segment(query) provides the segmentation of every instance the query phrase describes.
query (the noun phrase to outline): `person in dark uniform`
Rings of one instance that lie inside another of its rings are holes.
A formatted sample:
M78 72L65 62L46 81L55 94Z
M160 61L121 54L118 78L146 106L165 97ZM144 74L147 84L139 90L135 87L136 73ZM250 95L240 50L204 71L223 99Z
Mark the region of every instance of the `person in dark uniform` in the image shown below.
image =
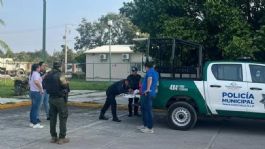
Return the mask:
M140 84L141 76L138 74L137 73L138 69L136 67L132 67L132 72L127 78L127 79L129 82L130 89L135 90L139 90L139 82ZM139 116L138 110L139 108L139 98L137 97L134 98L130 98L128 99L129 101L128 105L129 115L127 116L132 117L133 115L132 110L134 106L134 114L135 116ZM133 103L134 100L134 105Z
M104 116L106 111L107 111L110 106L111 106L112 115L113 117L113 121L117 122L121 122L122 121L118 119L116 109L117 109L117 105L115 97L120 94L124 93L129 92L129 83L127 79L125 79L120 81L119 81L115 83L108 87L107 91L106 92L107 97L104 105L101 110L100 117L99 115L99 120L108 120L108 118Z
M56 143L61 144L68 143L69 139L64 137L66 137L66 124L68 116L67 97L69 90L69 86L67 81L64 75L60 70L61 64L60 62L54 62L53 67L53 68L47 75L45 81L47 93L50 95L50 101L49 99L50 109L49 113L50 117L50 132L52 139L51 138L51 143ZM59 125L60 131L59 138L58 138L56 130L57 118L58 113L59 115L59 121L60 121Z

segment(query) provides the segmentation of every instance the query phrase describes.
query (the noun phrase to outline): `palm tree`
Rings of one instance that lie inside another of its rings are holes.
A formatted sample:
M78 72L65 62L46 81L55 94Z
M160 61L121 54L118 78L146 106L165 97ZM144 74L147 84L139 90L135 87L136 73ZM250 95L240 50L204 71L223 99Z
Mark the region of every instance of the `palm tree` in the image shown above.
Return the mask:
M2 40L0 38L0 48L4 49L5 50L11 50L7 44ZM5 24L3 20L1 18L0 20L0 25L4 25ZM3 3L2 0L0 0L0 4L2 7Z

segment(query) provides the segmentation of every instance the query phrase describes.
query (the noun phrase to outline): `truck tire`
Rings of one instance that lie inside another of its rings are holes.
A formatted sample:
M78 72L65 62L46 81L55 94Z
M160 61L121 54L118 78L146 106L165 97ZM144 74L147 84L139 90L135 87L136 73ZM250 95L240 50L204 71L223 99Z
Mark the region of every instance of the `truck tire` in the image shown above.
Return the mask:
M186 102L176 102L171 105L168 110L168 122L169 126L173 129L180 130L188 130L194 127L197 121L197 115L196 111L192 105Z

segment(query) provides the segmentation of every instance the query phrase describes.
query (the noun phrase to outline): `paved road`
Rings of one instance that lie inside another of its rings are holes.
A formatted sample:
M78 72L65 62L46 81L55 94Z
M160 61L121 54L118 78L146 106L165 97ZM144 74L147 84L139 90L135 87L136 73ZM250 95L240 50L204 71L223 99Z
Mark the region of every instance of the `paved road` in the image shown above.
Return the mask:
M62 145L53 144L49 143L49 126L47 121L43 119L44 129L33 129L28 127L28 108L22 108L14 110L10 110L0 111L1 115L0 120L0 149L62 149L60 148L69 149L88 149L137 149L141 148L148 149L265 149L265 121L259 120L234 119L226 120L217 119L219 120L206 119L200 120L195 128L189 131L178 131L169 129L166 124L165 114L161 113L155 113L155 134L142 134L135 129L137 125L139 125L141 120L137 117L131 118L126 117L127 111L119 111L119 115L121 115L122 123L117 123L110 121L98 121L97 118L100 110L95 109L88 109L71 107L68 124L68 135L72 141L68 144Z

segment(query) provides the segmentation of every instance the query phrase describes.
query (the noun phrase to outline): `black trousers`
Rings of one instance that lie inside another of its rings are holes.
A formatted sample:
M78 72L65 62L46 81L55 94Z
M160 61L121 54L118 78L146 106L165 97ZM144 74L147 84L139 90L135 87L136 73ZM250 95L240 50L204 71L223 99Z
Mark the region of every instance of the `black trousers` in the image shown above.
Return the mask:
M138 115L139 103L139 98L129 98L128 108L129 112L129 115L132 115L133 113L132 112L134 106L134 114L134 115Z
M104 116L104 115L108 109L110 107L111 107L111 111L112 113L113 119L117 119L118 118L117 115L117 105L115 97L115 95L109 94L107 94L107 97L104 105L102 109L101 110L101 114L99 115L103 116Z

